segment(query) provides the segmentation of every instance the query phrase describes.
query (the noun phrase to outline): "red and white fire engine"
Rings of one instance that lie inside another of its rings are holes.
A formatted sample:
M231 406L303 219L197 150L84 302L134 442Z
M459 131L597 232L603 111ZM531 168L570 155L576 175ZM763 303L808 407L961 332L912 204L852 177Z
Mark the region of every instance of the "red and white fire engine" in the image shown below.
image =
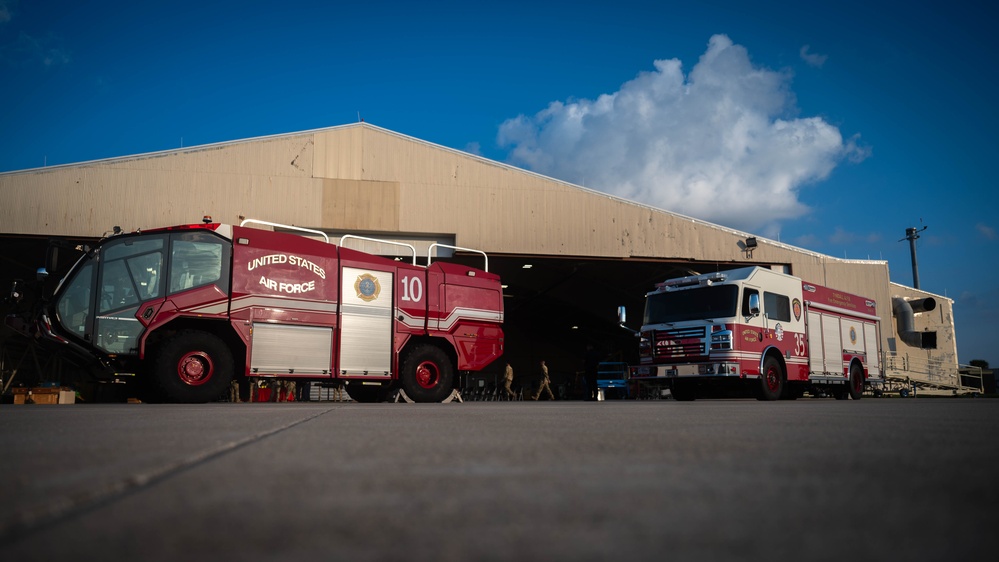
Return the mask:
M180 402L205 402L219 397L237 376L322 381L343 380L349 395L357 401L383 400L391 389L400 388L415 402L442 401L452 394L458 371L480 371L503 353L503 300L499 276L484 270L429 258L419 265L414 247L409 262L378 257L331 243L325 233L304 229L309 236L248 227L246 221L239 226L212 223L207 216L204 223L117 234L103 239L81 257L32 319L14 320L11 325L48 343L50 348L98 360L115 373L134 373L150 382L161 400ZM468 249L438 244L455 252Z
M884 382L880 356L880 318L876 312L876 303L870 299L809 283L792 276L761 267L751 267L667 280L648 293L639 346L640 365L632 369L633 380L667 383L675 399L690 400L712 387L726 387L747 390L761 400L794 399L806 393L830 394L839 399L860 399L866 385L877 386ZM621 323L626 319L621 308Z

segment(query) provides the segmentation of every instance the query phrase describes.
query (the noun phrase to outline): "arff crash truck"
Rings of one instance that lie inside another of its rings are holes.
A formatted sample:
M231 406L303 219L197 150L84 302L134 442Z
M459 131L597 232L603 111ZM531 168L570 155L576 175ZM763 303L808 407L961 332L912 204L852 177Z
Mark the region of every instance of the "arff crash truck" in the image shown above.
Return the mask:
M838 399L860 399L866 386L876 387L884 383L880 354L880 320L873 300L805 282L801 279L761 267L750 267L667 280L647 294L643 325L638 333L640 365L633 368L631 378L650 383L667 384L675 400L692 400L708 391L724 388L727 393L750 394L761 400L795 399L809 392L819 396L830 394ZM624 326L625 312L621 307L618 318Z
M111 235L89 248L31 315L8 318L8 324L54 351L101 363L108 374L132 373L158 401L199 403L214 400L228 390L232 380L253 377L344 382L350 398L363 402L381 401L397 388L415 402L440 402L452 394L460 371L479 371L503 354L503 300L499 277L485 270L442 261L418 265L414 247L411 263L374 256L331 243L323 232L291 227L317 238L244 226L252 222L277 227L284 226L250 219L239 226L214 223L206 216L203 223ZM468 249L438 244L456 251Z

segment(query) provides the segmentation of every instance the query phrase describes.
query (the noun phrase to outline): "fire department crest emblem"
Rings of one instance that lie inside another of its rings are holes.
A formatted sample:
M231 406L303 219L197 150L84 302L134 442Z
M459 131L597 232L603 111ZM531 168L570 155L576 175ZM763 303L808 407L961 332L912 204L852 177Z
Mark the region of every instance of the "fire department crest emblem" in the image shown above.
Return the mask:
M855 344L857 340L857 332L855 328L854 327L850 327L849 334L850 340L852 344Z
M802 307L801 303L799 299L795 298L792 302L792 308L795 319L795 321L799 321L801 317L802 311Z
M354 285L357 297L366 302L371 302L377 299L380 293L381 288L378 279L369 273L362 274L364 275L359 275Z

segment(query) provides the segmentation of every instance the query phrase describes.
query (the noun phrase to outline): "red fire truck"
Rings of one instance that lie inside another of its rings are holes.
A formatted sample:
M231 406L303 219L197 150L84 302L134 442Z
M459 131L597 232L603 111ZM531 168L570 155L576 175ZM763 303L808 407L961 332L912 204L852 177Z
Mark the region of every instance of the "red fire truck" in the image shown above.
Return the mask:
M457 381L457 371L480 371L503 353L503 302L499 276L488 272L488 256L484 270L429 258L419 265L414 247L411 261L390 260L333 244L323 232L304 229L307 236L245 226L253 222L282 227L265 221L246 221L238 226L213 223L208 216L203 223L111 235L87 250L32 318L8 318L12 327L47 343L50 349L99 361L112 373L133 373L150 383L159 399L175 402L204 402L218 398L237 376L323 381L342 380L350 397L363 402L383 400L391 389L401 388L412 401L431 402L447 399ZM438 244L454 251L474 250Z
M809 283L792 276L761 267L751 267L667 280L647 294L645 313L639 336L640 365L632 369L632 378L647 383L667 384L676 400L692 400L709 389L720 388L748 391L761 400L796 399L808 391L818 395L830 394L839 399L860 399L865 387L884 384L880 358L880 320L873 300ZM621 324L625 321L624 309L620 309Z

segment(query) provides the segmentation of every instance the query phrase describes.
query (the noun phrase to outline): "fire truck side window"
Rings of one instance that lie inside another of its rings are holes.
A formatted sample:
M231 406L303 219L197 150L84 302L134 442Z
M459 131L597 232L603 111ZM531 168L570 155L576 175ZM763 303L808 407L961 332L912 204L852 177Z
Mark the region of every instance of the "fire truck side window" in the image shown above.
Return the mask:
M790 299L786 296L768 292L764 292L764 312L769 320L790 322L791 318Z
M750 299L750 295L757 295L760 293L756 290L747 288L744 292L742 303L742 315L746 317L752 316L749 303Z
M93 275L94 267L93 262L89 262L80 269L59 298L57 305L58 320L63 327L70 332L82 338L86 333L88 314L91 308L91 289L93 285Z
M127 240L105 248L102 254L103 265L101 275L101 299L99 305L99 312L105 312L130 306L162 295L160 275L162 269L164 240L158 237L149 239Z
M228 264L228 255L227 248L221 240L213 236L200 233L187 233L174 236L171 241L171 266L169 290L171 294L206 285L213 284L219 285L223 290L227 290Z
M94 334L94 346L108 353L121 354L133 353L137 350L139 338L143 330L143 326L136 317L141 302L163 296L163 285L160 281L164 262L165 237L156 235L124 238L108 242L102 249L99 257L101 263L98 281L98 313L95 318Z

